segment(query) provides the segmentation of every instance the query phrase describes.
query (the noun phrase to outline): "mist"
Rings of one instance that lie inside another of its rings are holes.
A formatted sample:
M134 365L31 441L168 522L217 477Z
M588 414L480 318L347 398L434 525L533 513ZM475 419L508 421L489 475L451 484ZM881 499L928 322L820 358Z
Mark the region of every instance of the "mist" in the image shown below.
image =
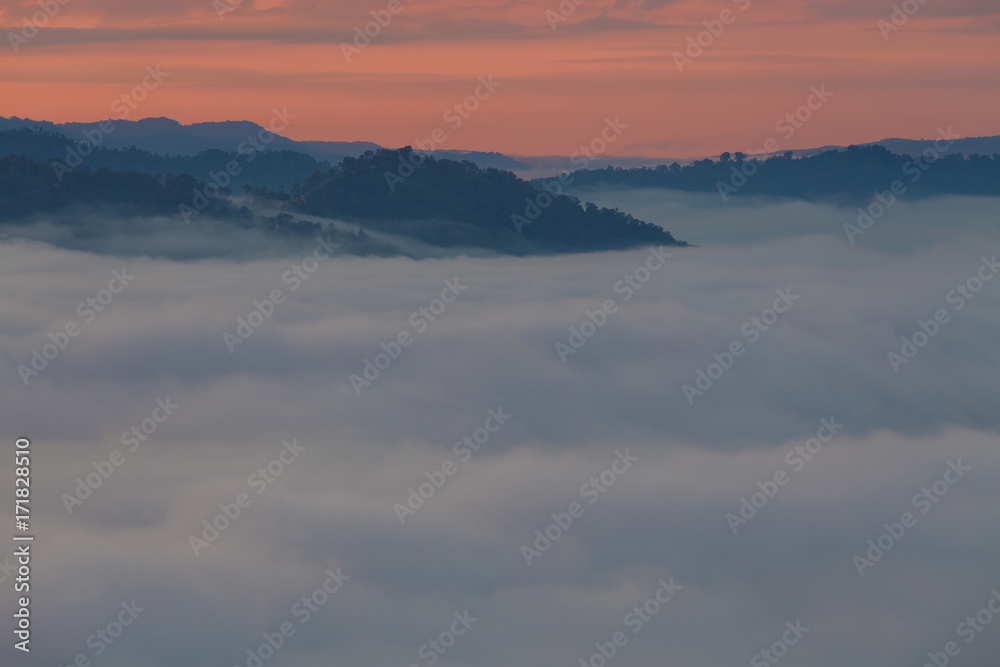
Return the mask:
M921 664L954 640L964 667L993 667L999 646L993 625L967 639L957 627L987 605L997 581L995 511L1000 501L998 433L1000 280L985 279L1000 244L997 200L952 198L897 204L851 244L842 230L858 213L831 206L650 191L599 191L585 198L660 225L696 247L522 258L496 256L338 257L312 262L313 240L273 245L264 236L181 230L150 220L142 237L122 236L116 222L87 242L38 223L0 242L0 359L0 419L8 441L29 434L34 451L36 661L67 666L81 653L107 666L242 665L286 621L295 629L265 665L426 664L427 646L465 612L476 619L439 658L455 666L579 664L624 631L617 664L746 664L786 635L786 622L809 628L788 650L787 664L851 667L860 664ZM145 610L99 657L87 641L133 601ZM348 579L305 621L292 610L339 569ZM867 555L873 544L908 511L916 522L875 561ZM639 627L632 611L656 597L662 580L680 589ZM251 502L209 542L204 529L243 493ZM943 310L948 317L910 358L902 349ZM86 495L87 481L117 449L125 460ZM0 494L13 494L12 476L3 477ZM128 284L111 293L115 270ZM31 366L36 349L47 364ZM71 321L79 334L61 337Z

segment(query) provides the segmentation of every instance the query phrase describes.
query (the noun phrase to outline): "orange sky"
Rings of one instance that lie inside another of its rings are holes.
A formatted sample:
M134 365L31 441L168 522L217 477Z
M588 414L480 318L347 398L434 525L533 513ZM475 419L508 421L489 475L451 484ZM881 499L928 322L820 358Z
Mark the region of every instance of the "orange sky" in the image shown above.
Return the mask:
M870 141L888 137L931 137L943 125L964 136L1000 135L1000 4L995 0L908 0L915 13L884 38L877 22L890 22L894 3L864 0L723 0L719 1L621 0L562 0L537 0L401 0L399 13L348 63L340 46L390 0L245 0L220 17L212 0L47 0L54 15L35 33L23 23L42 11L38 2L5 2L0 10L5 42L0 47L0 115L64 122L118 117L111 104L142 81L149 64L170 73L127 117L168 116L185 123L235 119L267 123L273 107L285 107L296 117L283 134L293 139L370 140L390 147L415 143L442 127L447 137L437 148L487 150L524 154L568 154L599 135L608 116L629 125L609 146L608 153L683 157L759 149L770 136L784 149ZM491 75L502 85L454 130L442 117L445 111L475 92L478 77ZM834 95L787 139L774 123L807 101L811 86L823 84ZM704 52L679 71L672 56L722 15L731 20L717 36L702 35Z

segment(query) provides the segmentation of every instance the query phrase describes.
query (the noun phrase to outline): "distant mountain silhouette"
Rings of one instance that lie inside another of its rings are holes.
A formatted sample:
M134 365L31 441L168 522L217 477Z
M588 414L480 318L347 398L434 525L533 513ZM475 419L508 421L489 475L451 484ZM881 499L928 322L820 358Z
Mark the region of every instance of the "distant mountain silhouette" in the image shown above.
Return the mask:
M206 122L184 125L174 120L160 117L135 121L116 120L114 131L104 137L101 145L106 148L137 148L156 155L191 156L206 150L236 151L239 144L251 136L257 136L264 127L248 121ZM485 168L493 167L526 174L532 172L542 174L553 173L572 166L569 156L522 156L491 152L450 149L439 149L428 152L435 157L456 160L467 160ZM366 151L381 148L378 144L366 141L341 142L335 141L295 141L282 136L278 136L267 146L267 150L290 150L309 155L318 160L337 164L345 157L357 157ZM0 131L25 128L58 133L77 141L82 141L84 131L94 132L101 123L56 123L17 118L0 118ZM658 164L657 158L604 156L594 156L594 166L614 165L629 167Z
M102 148L137 148L156 155L193 156L205 150L237 151L239 145L265 128L250 121L204 122L184 125L172 119L160 117L137 120L114 120L114 131L103 137ZM514 171L523 177L551 175L580 165L580 157L574 163L569 156L531 156L451 149L430 151L434 157L457 160L468 160L481 167L490 167ZM266 146L267 150L291 150L311 156L317 160L337 164L345 157L357 157L367 151L382 148L378 144L367 141L297 141L278 135ZM76 141L84 140L84 130L93 132L101 123L56 123L26 119L0 117L0 131L24 128L60 133ZM665 158L601 154L588 156L587 163L592 170L610 167L632 168L651 167L674 161ZM957 139L943 154L975 155L990 155L1000 152L1000 136ZM889 138L859 146L879 145L899 154L916 156L933 147L934 140ZM811 156L832 150L844 152L849 147L831 145L814 148L793 150L795 157ZM698 158L678 160L682 164L690 164Z
M977 154L990 156L1000 153L1000 136L993 136L989 137L973 137L954 140L950 147L946 150L944 154L960 154L966 157ZM874 143L895 153L913 156L920 155L926 150L934 148L935 140L919 140L896 138L889 138Z
M692 191L717 192L726 200L732 196L762 195L849 204L865 202L879 192L888 191L897 180L905 189L906 197L915 198L942 195L971 195L1000 196L1000 156L945 154L933 160L896 154L881 146L850 146L843 151L831 150L813 156L794 158L791 152L761 160L752 159L740 153L722 155L718 161L703 159L683 167L677 163L649 168L630 169L612 168L572 172L573 186L604 185L635 187L658 187Z
M428 153L434 157L440 159L447 159L457 161L470 161L482 168L494 168L517 172L533 168L534 164L497 152L488 152L457 150L435 150Z
M847 203L869 200L876 191L885 191L898 179L906 186L909 197L955 194L1000 196L1000 154L963 156L948 150L991 142L987 139L958 139L951 142L909 142L922 156L929 148L941 156L934 159L896 154L879 145L853 146L795 158L793 151L759 160L737 153L731 156L727 153L716 160L704 159L683 166L678 163L638 168L607 167L573 171L573 186L604 184L634 187L659 187L720 193L724 197L756 194ZM259 126L239 123L193 125L196 133L218 134L219 126L230 136L241 139L230 152L212 148L189 156L166 156L134 148L112 150L102 146L95 148L59 132L25 129L0 131L0 156L18 155L71 167L78 165L95 170L104 168L114 171L147 173L157 176L189 174L199 181L213 181L238 193L249 187L281 191L305 182L317 172L329 172L333 161L322 161L311 155L286 149L257 151L246 139L246 132ZM498 153L479 153L474 156L487 164L523 166L520 162ZM153 129L175 127L175 122L164 118L141 122ZM441 151L459 158L459 162L476 164L471 153L460 151ZM370 199L371 212L383 213L387 202ZM138 130L138 124L121 126L123 138ZM275 139L272 146L301 145ZM365 156L390 154L380 150L363 152ZM400 209L391 212L398 217L406 212ZM536 179L536 186L552 179Z
M115 120L113 132L97 135L101 123L56 123L25 119L0 117L0 131L26 129L62 134L75 142L86 141L85 131L100 137L100 147L114 149L136 148L159 156L193 156L208 150L236 152L240 144L252 137L258 137L264 127L248 121L205 122L185 125L168 118L149 118L136 121ZM366 141L341 142L335 141L296 141L276 134L264 147L269 151L295 151L332 164L338 163L345 157L357 157L367 151L382 148L378 144ZM535 165L495 152L452 150L438 150L430 152L437 157L460 160L469 160L481 166L515 170L531 169Z
M102 135L100 146L107 148L137 148L157 155L192 156L206 150L236 151L240 143L259 135L264 127L248 121L205 122L185 125L168 118L149 118L136 121L114 120L114 131ZM346 156L356 156L380 146L371 142L343 142L321 141L297 142L278 135L265 145L268 150L293 150L335 163ZM47 122L16 118L0 118L0 130L27 128L60 133L76 141L85 140L84 131L99 131L100 123L68 123L58 124Z
M318 160L313 156L287 150L275 151L256 151L253 146L242 141L237 146L243 146L243 152L231 152L214 149L204 150L193 156L165 156L134 148L112 150L101 147L91 150L86 156L79 156L79 144L64 134L23 128L16 130L0 131L0 157L13 155L24 156L43 162L54 160L70 168L74 164L69 156L78 155L82 165L93 170L104 168L115 171L148 173L156 176L188 174L199 180L209 180L212 174L225 174L227 165L236 161L239 173L225 175L226 185L238 193L248 186L289 187L305 179L317 170L329 168L330 163Z
M973 155L983 155L990 156L1000 152L1000 136L985 136L964 138L953 140L940 154L945 155L957 154L966 157ZM911 156L918 156L929 150L938 151L942 144L936 139L918 139L888 138L875 142L863 143L852 145L858 147L881 146L894 153ZM824 146L804 149L796 149L791 151L794 157L809 157L830 151L844 152L851 146L831 145ZM719 159L719 155L707 156L714 160Z

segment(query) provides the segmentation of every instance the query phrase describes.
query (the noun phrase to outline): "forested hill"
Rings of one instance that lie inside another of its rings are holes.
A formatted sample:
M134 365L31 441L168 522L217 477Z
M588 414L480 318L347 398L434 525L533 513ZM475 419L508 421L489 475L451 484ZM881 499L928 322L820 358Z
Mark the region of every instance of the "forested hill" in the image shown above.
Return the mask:
M52 165L21 156L0 157L0 221L5 239L9 235L46 240L61 247L119 254L134 253L185 260L215 257L265 256L270 252L310 246L321 236L347 254L384 256L401 254L397 247L374 240L363 231L327 227L282 213L272 216L234 204L223 189L218 197L204 197L204 206L196 209L195 192L204 193L210 185L187 174L159 176L136 172L121 172L102 169L91 171L84 166L58 176ZM198 211L185 220L181 210ZM257 243L248 240L248 234L257 234ZM41 231L33 227L42 220Z
M603 184L632 187L660 187L681 190L719 193L724 199L735 196L756 195L782 196L803 200L825 200L850 204L868 201L874 193L888 191L897 180L906 187L906 195L913 198L941 195L1000 195L1000 155L964 157L958 154L912 157L893 153L880 146L852 146L843 151L831 150L809 157L793 158L789 153L761 160L751 159L738 152L734 156L724 153L718 161L704 159L683 167L676 163L653 168L580 170L572 173L574 186Z
M252 189L254 199L267 198L257 212L230 199L233 190L216 186L189 174L156 175L137 171L114 171L85 164L73 169L56 168L54 160L46 163L24 156L0 157L0 223L26 226L43 216L46 221L66 227L79 237L112 233L101 219L123 220L114 233L127 235L142 230L144 218L156 218L163 224L175 218L178 234L191 229L186 223L224 222L234 229L260 228L270 234L301 236L320 232L319 224L297 220L287 213L312 213L355 221L362 227L417 239L441 247L476 247L512 254L579 252L624 249L648 245L683 245L661 228L615 210L605 209L562 195L543 192L509 172L492 169L482 170L471 163L429 158L403 177L396 174L400 161L414 158L412 150L382 150L346 160L342 166L313 173L302 186L293 185L292 194L261 188ZM384 254L397 252L384 245L375 246L362 231L341 234L351 251ZM275 206L277 201L288 212L269 219L260 212Z
M382 231L413 237L440 246L470 245L520 254L533 252L554 253L624 249L647 245L683 245L660 227L639 220L621 211L603 208L557 193L540 190L509 172L491 168L483 170L470 162L421 157L408 147L403 149L370 151L357 158L346 158L341 164L306 180L289 203L290 210L331 217L354 218Z
M27 157L9 156L0 158L0 222L27 220L40 213L50 214L72 210L101 211L132 216L172 215L178 213L181 204L191 204L193 190L205 185L189 175L159 177L139 172L117 172L104 169L93 171L82 167L59 176L51 165ZM205 217L224 218L247 217L250 212L240 212L225 199L212 199L205 209Z

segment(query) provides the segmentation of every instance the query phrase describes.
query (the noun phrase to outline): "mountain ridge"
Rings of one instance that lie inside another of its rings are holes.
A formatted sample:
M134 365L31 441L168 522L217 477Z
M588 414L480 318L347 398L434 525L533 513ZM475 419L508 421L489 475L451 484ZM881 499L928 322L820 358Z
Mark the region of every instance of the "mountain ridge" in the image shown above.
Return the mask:
M267 128L247 120L209 121L187 124L165 117L153 117L136 120L111 120L115 129L104 137L104 145L109 148L136 147L154 154L193 156L202 151L211 149L234 151L241 142ZM497 151L481 151L450 149L430 151L431 155L445 159L468 160L481 167L493 167L510 170L524 177L542 177L578 167L569 156L507 154ZM386 147L371 141L294 140L276 134L268 146L268 150L291 150L309 155L318 160L338 163L345 157L358 157L367 151ZM677 159L666 157L604 154L588 158L588 166L599 169L611 166L629 168L653 167L674 162L683 165L707 158L718 159L721 155ZM0 131L25 127L56 132L77 140L81 139L83 130L94 130L107 121L58 123L15 117L8 118L0 117ZM1000 135L957 138L944 154L961 154L965 157L975 154L990 155L1000 152ZM935 140L898 138L886 138L878 141L854 144L860 146L881 145L896 153L917 156L933 146ZM791 150L794 156L811 156L832 150L845 151L851 146L826 145L819 147Z

